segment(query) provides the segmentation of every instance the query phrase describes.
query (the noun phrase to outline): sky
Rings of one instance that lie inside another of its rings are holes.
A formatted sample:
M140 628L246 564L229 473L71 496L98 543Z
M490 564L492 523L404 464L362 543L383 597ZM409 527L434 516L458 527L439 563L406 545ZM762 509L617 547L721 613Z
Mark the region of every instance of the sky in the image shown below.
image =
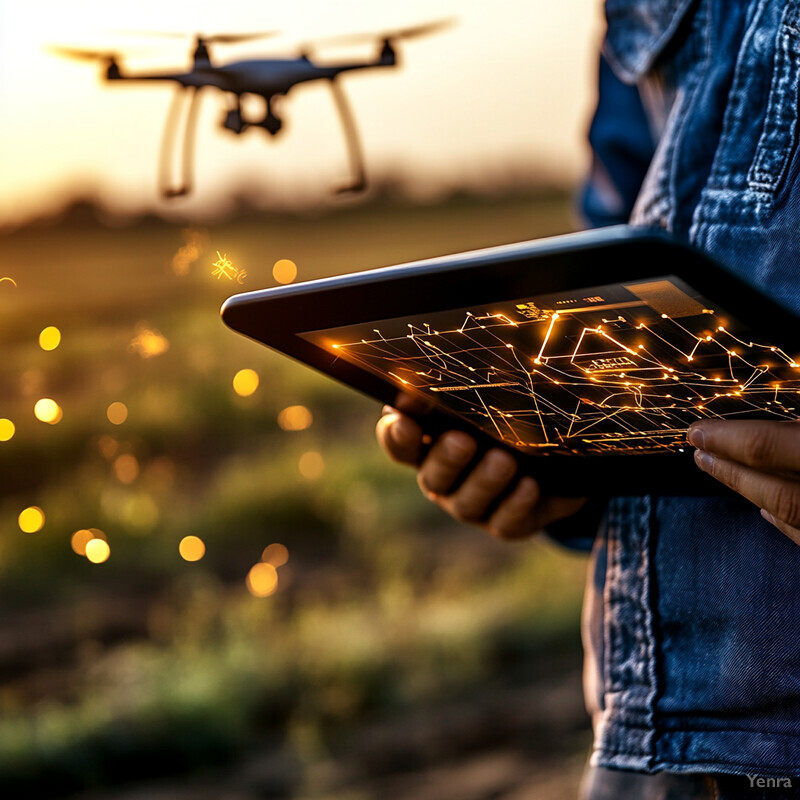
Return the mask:
M168 208L157 194L156 177L162 129L174 89L168 84L105 84L100 65L65 60L48 51L48 46L87 47L123 53L122 68L137 71L187 68L193 33L280 31L264 41L212 48L214 62L297 55L299 44L332 35L394 29L440 19L454 20L452 27L429 36L398 43L401 67L348 74L341 82L355 113L370 175L403 172L407 184L422 196L457 187L482 187L512 174L577 179L587 162L585 138L593 100L597 49L603 31L599 0L406 0L401 4L387 0L296 0L278 5L242 0L225 1L141 0L134 4L73 0L0 0L0 171L4 190L0 195L0 224L18 223L31 215L50 212L78 193L90 191L118 211ZM286 128L273 140L257 129L237 137L219 127L225 108L223 95L211 90L202 97L198 128L196 190L191 197L174 201L170 207L189 214L222 208L243 183L289 205L321 201L349 177L345 146L329 90L322 82L297 87L280 105ZM366 44L312 49L313 58L330 61L376 57L376 47ZM187 34L185 38L148 38L150 31Z

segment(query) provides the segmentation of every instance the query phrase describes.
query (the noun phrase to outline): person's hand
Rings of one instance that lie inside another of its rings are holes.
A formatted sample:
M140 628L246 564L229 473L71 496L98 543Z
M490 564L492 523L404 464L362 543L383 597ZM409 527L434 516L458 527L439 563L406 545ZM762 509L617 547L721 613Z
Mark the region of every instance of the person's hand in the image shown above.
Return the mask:
M688 433L689 442L696 447L695 461L701 469L760 507L762 516L796 543L800 545L800 424L793 421L786 422L753 420L744 421L709 420L693 424Z
M473 438L461 431L447 431L431 443L415 420L388 405L377 425L376 434L381 445L392 460L417 467L417 480L423 494L457 520L479 526L495 537L508 540L521 538L539 531L547 525L572 515L585 504L586 498L567 498L543 496L535 479L529 476L517 476L517 463L509 453L499 448L489 449L469 471L464 473L476 455L477 445Z

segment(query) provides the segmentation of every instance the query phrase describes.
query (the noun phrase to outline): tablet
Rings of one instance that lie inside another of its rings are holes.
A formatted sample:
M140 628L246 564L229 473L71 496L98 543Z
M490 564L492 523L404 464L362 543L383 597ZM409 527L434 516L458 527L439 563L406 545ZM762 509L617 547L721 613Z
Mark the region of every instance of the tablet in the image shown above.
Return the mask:
M800 347L796 317L701 253L656 232L622 226L485 249L233 296L222 305L222 319L233 329L386 403L396 404L399 391L423 398L432 410L420 420L430 434L457 427L474 435L484 449L500 445L514 453L522 470L538 479L546 492L567 495L602 494L703 494L722 491L721 485L696 469L685 433L692 422L706 418L791 420L800 416Z

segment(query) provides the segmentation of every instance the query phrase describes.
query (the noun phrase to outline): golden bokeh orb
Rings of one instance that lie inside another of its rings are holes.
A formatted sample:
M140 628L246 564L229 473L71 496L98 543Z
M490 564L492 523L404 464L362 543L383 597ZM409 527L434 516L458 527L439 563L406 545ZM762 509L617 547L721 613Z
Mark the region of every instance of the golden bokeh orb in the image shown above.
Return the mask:
M0 442L5 442L10 440L14 436L16 429L14 423L10 420L6 418L0 418Z
M110 548L108 544L104 539L98 538L92 538L85 546L85 554L87 559L91 562L97 564L105 562L110 557Z
M281 284L288 284L293 282L297 276L297 267L295 263L288 259L281 259L274 263L272 272L274 279Z
M279 412L277 420L280 427L286 431L300 431L309 428L313 422L313 416L310 410L306 407L302 405L296 405L285 408Z
M313 451L309 451L302 454L298 462L298 468L302 476L309 480L315 480L321 477L324 471L325 466L323 457L319 452Z
M129 484L136 480L139 473L139 462L133 454L125 453L118 456L113 463L113 469L116 477L122 484Z
M42 350L49 351L55 350L59 345L61 341L61 332L56 326L48 326L41 331L39 335L39 345Z
M34 404L34 414L37 419L43 422L51 424L56 424L61 420L63 413L56 401L51 398L41 398Z
M108 420L115 425L121 425L127 420L128 414L128 409L126 405L118 400L109 405L106 412Z
M276 591L278 583L278 577L276 568L271 563L260 562L252 567L249 572L246 579L246 584L248 589L253 596L261 598L266 597L272 594Z
M257 389L259 385L259 377L257 371L247 368L238 371L233 378L233 388L237 395L244 397L252 395Z
M70 543L73 550L77 555L84 556L86 555L86 545L95 537L92 531L88 529L81 529L72 534Z
M18 524L21 531L25 533L34 533L40 531L43 527L45 523L45 515L41 508L34 505L23 510L18 517Z
M179 552L182 558L189 562L196 562L203 558L205 551L205 545L202 539L194 535L187 535L179 542Z
M280 543L272 543L265 548L261 558L262 562L268 563L276 568L285 565L289 558L289 552L287 547Z

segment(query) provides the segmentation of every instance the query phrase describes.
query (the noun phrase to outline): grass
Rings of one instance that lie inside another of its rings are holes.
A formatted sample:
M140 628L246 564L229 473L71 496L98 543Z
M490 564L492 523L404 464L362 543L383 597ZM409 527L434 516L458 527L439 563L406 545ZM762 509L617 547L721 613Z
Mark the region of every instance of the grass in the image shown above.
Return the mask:
M17 435L0 447L0 596L6 646L0 669L9 679L0 694L0 787L21 795L59 794L163 774L190 772L233 758L252 737L274 741L309 765L333 751L339 734L377 716L436 706L449 698L468 697L496 678L499 664L514 669L576 634L584 562L538 544L508 547L454 527L417 492L411 472L387 461L373 440L377 404L225 330L217 308L232 289L270 286L272 262L292 257L303 279L568 230L569 206L561 195L493 199L460 198L424 208L385 203L308 216L249 216L192 230L153 219L113 229L77 219L4 233L0 271L17 279L17 289L2 285L0 416L14 420ZM274 596L258 600L247 593L243 579L266 545L279 540L292 553ZM71 534L89 526L105 531L112 551L108 563L93 565L70 550ZM217 249L248 273L243 288L210 276ZM314 417L308 430L281 430L277 414L289 405L305 405ZM145 359L130 344L145 327L165 338L169 348ZM245 366L260 373L260 389L248 398L231 391L232 376ZM42 507L47 521L39 533L21 534L16 517L28 504ZM172 259L192 236L205 249L184 275L175 274ZM33 418L33 402L51 396L63 409L63 421L50 426ZM178 556L178 542L191 533L207 544L204 560L190 565ZM50 353L37 347L38 332L48 324L62 329L62 344ZM105 410L114 401L125 402L129 416L121 426L110 423ZM302 475L300 460L314 452L317 473ZM25 622L32 613L43 622L32 637ZM136 468L125 475L120 457Z

